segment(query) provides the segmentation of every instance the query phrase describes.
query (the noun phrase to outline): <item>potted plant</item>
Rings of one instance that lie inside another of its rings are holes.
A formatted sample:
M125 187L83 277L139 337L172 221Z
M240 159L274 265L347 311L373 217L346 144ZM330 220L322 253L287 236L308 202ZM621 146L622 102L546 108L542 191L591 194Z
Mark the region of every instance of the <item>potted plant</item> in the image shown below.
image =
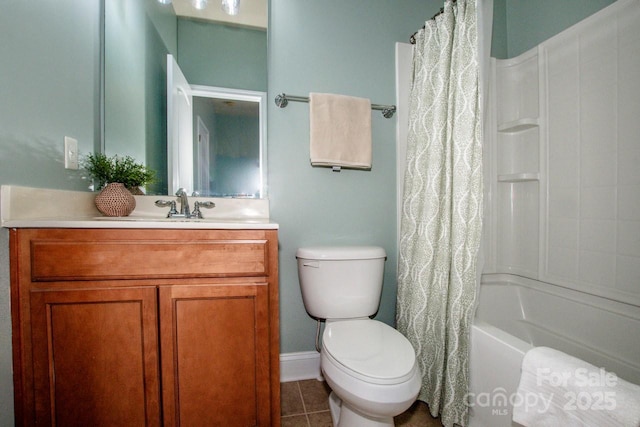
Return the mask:
M98 210L108 216L128 216L135 208L135 199L132 194L143 194L139 187L149 184L155 180L155 171L148 169L145 165L138 163L130 156L121 157L117 156L109 157L101 153L87 155L85 162L85 168L93 180L95 185L100 191L95 200Z
M121 157L117 156L108 157L100 152L95 154L90 154L86 157L85 168L89 174L94 180L97 188L102 189L106 184L113 183L121 183L134 194L141 194L140 188L155 181L155 171L151 170L141 163L137 163L132 157L128 156Z

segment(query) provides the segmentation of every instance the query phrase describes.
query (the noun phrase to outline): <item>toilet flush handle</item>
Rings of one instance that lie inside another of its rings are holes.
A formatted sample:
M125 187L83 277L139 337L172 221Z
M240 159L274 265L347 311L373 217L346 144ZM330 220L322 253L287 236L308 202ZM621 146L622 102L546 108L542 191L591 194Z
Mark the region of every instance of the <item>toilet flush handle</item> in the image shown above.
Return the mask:
M319 268L319 261L304 261L303 264L304 268L305 267Z

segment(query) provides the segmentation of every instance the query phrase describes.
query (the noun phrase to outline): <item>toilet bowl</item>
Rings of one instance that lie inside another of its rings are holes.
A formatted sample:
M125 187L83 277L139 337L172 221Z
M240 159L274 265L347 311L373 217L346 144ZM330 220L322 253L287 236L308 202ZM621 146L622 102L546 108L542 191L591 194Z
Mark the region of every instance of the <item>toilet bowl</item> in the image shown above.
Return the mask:
M413 347L403 335L388 325L370 318L378 311L381 294L386 253L383 248L372 246L353 246L349 247L311 247L298 249L297 254L299 279L305 309L313 318L326 320L326 326L322 336L321 367L324 377L332 390L329 401L334 427L389 427L394 425L393 418L408 409L417 397L421 384L421 375L417 364Z
M328 322L323 335L323 342L321 354L321 368L324 376L332 391L330 405L333 422L337 427L372 427L393 426L393 417L407 410L415 400L421 385L420 372L416 363L414 351L407 339L394 329L380 321L360 319Z

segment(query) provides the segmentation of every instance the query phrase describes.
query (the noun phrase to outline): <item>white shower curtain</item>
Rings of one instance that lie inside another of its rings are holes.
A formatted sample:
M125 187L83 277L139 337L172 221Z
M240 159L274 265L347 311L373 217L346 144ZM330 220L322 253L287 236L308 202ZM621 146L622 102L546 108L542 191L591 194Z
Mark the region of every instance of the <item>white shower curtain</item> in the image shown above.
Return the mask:
M466 425L468 418L467 408L469 335L476 291L476 261L482 229L482 128L477 51L476 0L458 0L455 4L447 0L442 14L426 23L425 28L416 34L413 63L413 77L409 110L409 129L401 224L397 314L397 327L413 343L423 377L419 399L427 402L433 415L440 415L443 426Z

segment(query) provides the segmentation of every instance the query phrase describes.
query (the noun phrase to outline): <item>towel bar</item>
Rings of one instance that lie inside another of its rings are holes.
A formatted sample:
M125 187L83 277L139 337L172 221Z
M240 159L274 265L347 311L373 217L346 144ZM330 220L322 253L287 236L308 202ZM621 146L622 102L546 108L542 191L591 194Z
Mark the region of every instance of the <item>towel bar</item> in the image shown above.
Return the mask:
M307 97L288 95L282 93L275 96L275 103L278 107L283 108L287 106L289 101L300 102L309 102L309 98ZM396 110L396 105L389 105L371 104L371 110L382 110L382 115L386 118L392 118Z

